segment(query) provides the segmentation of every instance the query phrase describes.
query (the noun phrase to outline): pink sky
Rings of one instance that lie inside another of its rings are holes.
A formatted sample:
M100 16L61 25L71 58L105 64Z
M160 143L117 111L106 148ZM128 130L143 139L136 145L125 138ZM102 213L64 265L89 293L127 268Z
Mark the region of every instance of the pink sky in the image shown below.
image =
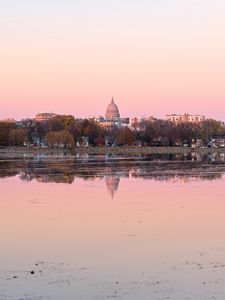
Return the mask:
M105 5L101 0L72 3L73 1L66 0L64 4L50 1L41 1L37 4L30 4L25 0L19 4L12 0L7 4L1 4L1 44L0 101L1 105L0 118L13 117L17 119L25 117L32 117L39 112L51 112L72 114L78 117L104 114L111 97L114 96L122 116L134 116L151 115L164 118L167 113L180 113L185 112L203 114L209 117L225 120L224 102L225 98L225 19L223 13L225 4L220 0L213 4L209 1L188 1L184 0L182 4L175 0L169 1L143 1L142 5L137 1L124 1L123 5L117 0L112 4Z

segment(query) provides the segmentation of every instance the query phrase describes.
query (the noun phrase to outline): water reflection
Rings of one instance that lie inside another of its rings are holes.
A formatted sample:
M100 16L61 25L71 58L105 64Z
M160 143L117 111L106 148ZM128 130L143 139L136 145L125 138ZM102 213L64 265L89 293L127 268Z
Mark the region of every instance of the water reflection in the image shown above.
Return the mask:
M109 192L112 198L113 198L115 194L118 189L120 181L120 177L112 175L110 176L106 176L105 179L106 185Z
M131 157L106 156L66 157L47 157L39 156L21 159L14 158L0 159L0 188L1 192L0 203L0 231L1 241L0 272L0 299L8 300L29 299L35 300L108 299L116 298L124 300L171 299L175 300L194 299L205 300L216 299L221 300L225 299L225 242L224 238L225 224L225 188L224 183L225 163L219 158L205 157L199 161L191 155L186 157L156 156L145 157L141 156ZM106 201L108 192L117 201ZM186 184L173 184L179 182Z
M96 179L105 180L106 186L110 194L113 198L119 186L121 178L139 178L151 180L188 183L194 181L213 180L222 178L225 172L225 165L223 161L224 156L201 156L194 154L180 156L179 154L174 156L168 155L162 156L158 155L134 157L108 156L93 156L63 157L51 157L36 156L32 158L16 159L0 159L0 178L9 177L18 175L21 180L26 181L36 180L37 182L48 183L59 183L72 184L76 178L81 178L84 180L92 180Z

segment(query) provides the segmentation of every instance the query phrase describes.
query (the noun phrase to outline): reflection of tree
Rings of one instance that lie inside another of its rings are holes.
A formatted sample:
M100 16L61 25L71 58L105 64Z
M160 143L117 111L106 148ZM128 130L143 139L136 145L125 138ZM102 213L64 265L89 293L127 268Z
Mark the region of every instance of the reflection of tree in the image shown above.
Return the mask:
M57 164L54 162L52 163L47 161L43 163L42 159L37 162L30 162L22 172L20 172L20 176L21 180L23 180L30 181L34 179L39 182L43 182L48 183L48 182L59 183L66 183L70 184L73 183L74 179L74 174L73 170L68 167L65 164L61 163Z
M20 175L20 179L24 181L31 181L35 178L34 177L32 173L27 171L28 170L25 170L21 172Z
M3 161L1 162L0 160L0 178L13 177L17 175L18 175L18 170L16 166L16 164L11 164L11 162L7 161Z
M210 173L210 170L206 171L193 170L193 168L190 172L186 172L181 170L177 171L165 170L157 171L155 170L149 173L149 172L150 171L138 169L140 170L131 170L131 177L136 178L142 178L148 180L165 181L176 182L180 182L187 183L195 181L202 181L206 180L209 181L219 179L221 179L224 173L217 172L215 173Z
M141 178L149 180L166 181L176 182L179 181L186 183L193 181L201 181L208 180L208 181L222 178L225 172L225 165L191 163L191 162L185 164L177 163L160 163L152 165L150 170L147 166L135 167L131 168L130 172L130 176L134 178Z
M167 156L166 161L164 156L155 155L148 157L112 157L96 156L86 157L85 159L70 157L45 157L41 158L39 157L23 159L15 159L0 161L0 177L6 177L19 175L20 179L26 181L30 181L34 180L41 182L65 183L70 184L74 182L75 178L81 178L85 180L105 179L107 188L113 197L119 186L121 176L122 177L140 178L148 180L179 182L187 183L191 181L213 180L221 178L225 172L225 165L220 161L206 157L201 162L199 158L194 162L192 156L182 160L179 155L175 157Z

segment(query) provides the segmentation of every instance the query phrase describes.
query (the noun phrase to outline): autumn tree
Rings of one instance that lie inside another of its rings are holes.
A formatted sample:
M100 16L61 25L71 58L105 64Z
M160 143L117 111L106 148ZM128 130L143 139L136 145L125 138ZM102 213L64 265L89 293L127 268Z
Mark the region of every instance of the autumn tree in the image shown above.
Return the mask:
M26 130L21 128L16 128L18 129L11 129L9 133L8 140L9 145L16 146L20 146L24 145L24 144L27 140Z
M81 129L81 135L89 137L89 140L90 144L94 144L95 140L99 137L103 136L105 132L103 128L96 122L92 120L89 120L85 119L80 123Z
M10 131L14 128L15 128L15 124L14 123L4 122L0 122L0 146L8 146L8 139Z
M135 135L133 131L127 127L125 127L120 129L119 128L116 139L118 145L131 145L135 140Z
M221 122L211 119L207 120L205 120L202 124L202 125L199 131L199 136L206 142L210 140L211 138L222 137L225 135L225 129L224 125Z
M74 145L74 140L72 134L67 130L60 130L62 131L53 132L53 131L48 133L46 136L46 139L49 146L62 146L66 148L69 147L69 148L73 148L75 144Z
M58 115L48 121L48 125L49 131L70 130L72 128L75 122L75 120L73 116L69 115Z

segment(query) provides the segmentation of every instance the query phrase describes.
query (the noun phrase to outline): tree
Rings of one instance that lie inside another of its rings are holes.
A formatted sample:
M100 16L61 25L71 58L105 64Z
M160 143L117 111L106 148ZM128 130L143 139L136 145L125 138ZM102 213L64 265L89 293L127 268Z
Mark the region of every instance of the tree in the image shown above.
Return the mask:
M125 127L120 129L119 128L116 139L117 140L117 144L120 145L131 145L135 140L135 135L133 131L127 127Z
M9 133L8 140L9 145L16 146L20 146L24 145L24 144L27 140L26 130L21 128L17 128L19 129L11 129Z
M14 123L4 122L0 122L0 146L8 146L8 139L10 131L14 128L15 128L15 124Z
M29 143L33 143L33 138L34 138L37 125L37 123L32 119L23 119L21 122L21 126L26 132L27 140Z
M81 123L80 121L75 120L74 124L70 127L69 131L72 135L74 140L75 145L76 143L76 142L78 138L78 137L82 136L82 132Z
M89 120L85 119L80 123L81 129L81 135L89 137L89 140L90 144L94 144L95 140L99 137L103 136L105 132L104 131L98 123L92 120Z
M212 138L219 137L223 137L225 134L225 129L224 125L220 122L212 119L208 119L210 120L205 120L202 124L201 129L200 127L199 133L200 137L206 142L207 142Z
M48 133L46 136L46 139L49 146L62 146L66 148L67 147L72 148L75 146L73 137L71 133L67 130L60 130L62 131L53 132L53 131Z
M48 122L49 131L54 131L65 130L63 129L69 130L74 125L75 121L74 117L70 115L58 115L56 116L50 120Z

